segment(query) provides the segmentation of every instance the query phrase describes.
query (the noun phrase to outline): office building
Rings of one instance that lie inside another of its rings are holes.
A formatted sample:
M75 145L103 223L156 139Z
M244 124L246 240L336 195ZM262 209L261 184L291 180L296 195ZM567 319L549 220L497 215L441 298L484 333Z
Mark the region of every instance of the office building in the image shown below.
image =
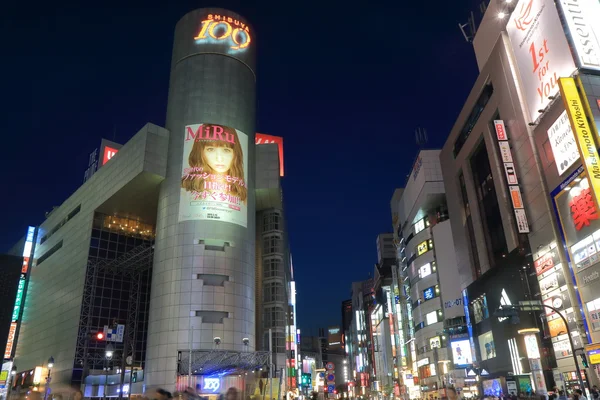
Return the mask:
M457 278L457 263L454 254L454 244L449 220L438 150L421 150L416 158L404 188L396 190L392 199L392 219L394 226L394 240L398 247L398 257L400 288L396 302L406 311L398 317L406 322L399 325L402 334L401 347L402 395L409 398L428 397L446 397L444 389L450 382L453 370L450 343L463 337L464 315L460 301L460 284Z

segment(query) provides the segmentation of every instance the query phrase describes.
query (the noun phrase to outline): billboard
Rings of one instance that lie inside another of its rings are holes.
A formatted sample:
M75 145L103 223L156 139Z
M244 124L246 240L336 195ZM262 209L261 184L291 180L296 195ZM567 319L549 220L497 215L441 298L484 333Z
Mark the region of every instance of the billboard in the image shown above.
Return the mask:
M4 359L10 359L12 356L13 347L14 343L17 326L17 322L12 322L10 326L9 331L7 342L5 350Z
M528 109L529 123L537 120L541 110L545 109L553 98L558 94L558 78L563 77L569 77L575 70L575 66L559 16L553 0L519 0L508 22L507 29L508 35L513 48L517 66L521 80L522 88Z
M469 339L464 339L451 342L452 355L455 366L465 366L473 363L473 358L471 352L471 347Z
M281 137L264 134L260 133L256 133L255 138L255 145L268 144L277 144L278 148L279 156L280 172L280 176L283 177L284 175L284 163L283 142L283 138Z
M552 125L547 132L552 151L555 161L559 176L563 175L580 157L575 139L568 116L565 110Z
M246 134L233 128L216 124L202 123L193 125L188 125L182 133L184 138L179 218L179 222L191 220L206 220L227 222L247 227L248 173L248 138Z
M573 47L575 51L576 61L579 67L596 71L600 70L600 45L599 41L600 33L600 28L597 24L600 19L600 3L596 0L580 0L576 1L568 0L560 0L559 2L568 28Z

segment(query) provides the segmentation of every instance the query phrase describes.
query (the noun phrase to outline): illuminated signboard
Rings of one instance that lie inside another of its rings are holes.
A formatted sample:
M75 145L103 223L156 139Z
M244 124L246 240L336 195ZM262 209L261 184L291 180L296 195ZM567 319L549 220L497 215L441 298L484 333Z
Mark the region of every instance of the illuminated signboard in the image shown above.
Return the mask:
M179 214L179 222L193 220L204 220L233 223L247 228L248 174L248 136L239 130L229 127L215 124L201 123L202 124L189 125L180 133L183 137L182 171Z
M283 142L283 138L281 137L264 134L256 133L255 140L255 145L270 144L277 144L278 148L279 156L280 172L280 176L283 177L284 175L284 161Z
M451 346L453 359L453 363L457 366L463 366L471 364L473 361L469 339L464 339L451 342Z
M519 0L507 24L507 32L514 51L516 62L521 79L523 91L528 108L529 116L529 122L535 122L544 110L558 93L557 81L560 77L571 76L576 68L556 7L553 0Z
M18 320L21 309L23 297L25 286L25 276L22 274L19 281L16 298L13 310L12 319L13 323L14 322Z
M595 0L581 0L577 1L561 0L556 3L560 3L565 18L574 48L578 66L585 69L600 70L600 44L598 40L600 32L597 22L600 18L600 4Z
M547 131L549 140L554 157L559 176L564 174L580 157L575 139L568 116L565 110Z
M204 378L203 381L203 391L208 391L214 393L218 391L220 389L221 383L219 378Z
M433 286L428 288L423 291L423 295L425 300L430 300L434 298L435 296L435 286L434 288Z
M29 268L30 259L32 251L34 234L35 232L35 227L29 226L26 236L26 239L23 252L23 259L24 257L21 274L26 274Z
M105 146L104 149L103 156L102 165L104 165L111 159L115 156L118 151L118 149L112 148L108 146Z
M14 323L11 323L8 336L7 343L5 350L4 359L10 359L12 355L12 351L14 343L15 335L17 327L17 322L12 322Z
M423 254L429 250L428 245L428 241L426 240L417 245L417 255L419 256Z
M242 51L248 47L252 41L250 31L248 25L235 18L214 14L209 14L206 19L202 20L199 33L194 38L197 44L208 43L224 43L233 52L238 51Z
M580 154L584 162L584 166L587 173L592 191L592 199L597 205L597 199L600 194L600 163L598 151L588 121L584 112L582 101L573 78L560 78L559 83L560 89L567 113L572 127L574 131Z

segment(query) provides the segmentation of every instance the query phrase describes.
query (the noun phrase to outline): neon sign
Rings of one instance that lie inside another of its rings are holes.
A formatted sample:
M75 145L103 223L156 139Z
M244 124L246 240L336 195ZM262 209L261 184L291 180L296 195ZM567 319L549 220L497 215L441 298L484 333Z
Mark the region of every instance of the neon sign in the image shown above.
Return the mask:
M203 390L207 391L211 391L214 393L218 391L220 387L220 379L218 378L204 378L203 385Z
M207 42L219 42L227 40L231 50L242 50L247 48L251 42L251 38L248 25L234 18L218 15L209 14L206 20L202 20L200 31L194 38L198 43Z
M12 321L14 322L18 320L21 309L22 301L24 292L25 282L25 276L22 274L20 278L17 291L17 295L14 306L12 317Z

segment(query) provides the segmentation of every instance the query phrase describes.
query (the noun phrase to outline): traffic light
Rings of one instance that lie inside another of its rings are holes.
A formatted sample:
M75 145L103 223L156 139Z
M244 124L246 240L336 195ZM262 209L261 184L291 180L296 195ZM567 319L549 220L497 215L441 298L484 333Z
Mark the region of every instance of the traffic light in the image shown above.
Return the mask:
M93 338L96 340L101 341L105 339L104 334L103 332L97 332L93 334Z
M137 382L137 371L133 371L132 376L132 381L133 383Z
M589 368L589 364L585 353L584 353L580 354L580 355L583 367L585 368Z

